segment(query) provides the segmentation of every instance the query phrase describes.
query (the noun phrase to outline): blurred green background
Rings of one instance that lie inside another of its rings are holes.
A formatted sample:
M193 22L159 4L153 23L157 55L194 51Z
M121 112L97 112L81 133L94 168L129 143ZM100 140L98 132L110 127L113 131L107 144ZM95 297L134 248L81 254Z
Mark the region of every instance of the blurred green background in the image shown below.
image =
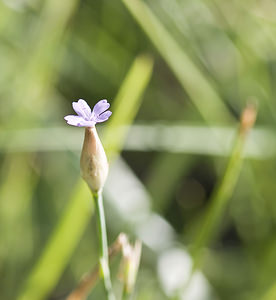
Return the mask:
M134 298L140 300L158 299L205 300L233 300L276 299L276 204L275 200L276 152L275 130L276 112L276 5L274 0L144 0L66 0L0 0L0 262L0 299L38 300L43 299L65 299L81 277L97 263L98 246L92 200L85 185L80 179L79 160L84 129L67 126L62 117L73 113L71 103L82 97L92 106L100 99L108 98L113 114L109 121L97 127L110 160L110 175L104 191L104 197L110 243L123 231L144 241L143 252ZM238 133L239 118L248 101L255 103L258 111L257 122L249 135L245 137ZM121 283L116 277L119 261L115 261L111 268L117 295L121 290ZM100 282L91 293L88 299L104 299L103 286Z

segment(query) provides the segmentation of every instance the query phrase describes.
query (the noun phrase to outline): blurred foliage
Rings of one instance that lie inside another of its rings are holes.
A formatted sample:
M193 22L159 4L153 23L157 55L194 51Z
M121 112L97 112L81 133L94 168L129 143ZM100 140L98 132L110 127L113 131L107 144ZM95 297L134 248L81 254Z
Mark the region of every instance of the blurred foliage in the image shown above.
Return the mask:
M136 291L136 299L184 299L195 300L214 299L233 300L275 299L276 257L275 223L276 217L275 188L276 162L275 131L276 109L275 99L276 61L276 6L273 0L254 1L182 0L123 0L103 1L0 0L0 201L0 298L6 300L15 299L62 219L72 198L80 212L86 198L74 193L79 181L79 158L83 131L79 128L67 128L62 116L72 113L71 102L83 97L91 105L104 98L110 100L115 121L98 126L108 153L124 151L111 168L110 180L107 184L105 197L109 238L111 243L122 230L141 239L145 242ZM224 210L219 211L218 221L202 251L202 261L196 274L191 275L192 257L188 254L195 244L202 218L213 204L211 195L223 178L241 112L249 99L258 105L258 115L255 129L249 137L246 155L236 185L230 177ZM40 282L51 276L51 284L48 299L64 299L85 272L96 264L98 249L94 217L88 225L88 218L83 222L72 249L58 248L46 263ZM145 54L154 59L154 67L151 80L147 87L152 65L151 59L146 58L135 80L128 80L135 59ZM73 218L64 228L67 234L64 238L73 238L78 222ZM102 299L102 284L98 284L89 299ZM124 143L126 131L114 128L132 122L136 115L135 121ZM118 262L112 266L116 290L120 293L121 286L116 277ZM57 239L60 247L69 247L62 240ZM55 273L53 277L45 271L48 267ZM59 255L67 251L61 262ZM32 287L39 290L39 283ZM57 265L63 266L56 272ZM124 103L123 107L114 103Z

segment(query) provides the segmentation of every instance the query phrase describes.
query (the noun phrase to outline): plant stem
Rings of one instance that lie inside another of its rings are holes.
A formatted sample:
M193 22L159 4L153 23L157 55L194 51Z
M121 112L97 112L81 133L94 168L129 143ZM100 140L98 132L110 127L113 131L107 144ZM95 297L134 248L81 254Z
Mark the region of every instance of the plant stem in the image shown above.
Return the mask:
M75 289L70 293L66 299L67 300L83 300L87 299L89 292L93 289L97 282L99 278L100 274L100 266L101 265L97 264L92 271L91 271L83 276L81 280ZM109 248L108 255L109 255L109 259L112 260L116 255L120 253L124 239L126 239L126 235L122 233L121 233L116 240Z
M121 300L130 300L131 299L131 295L127 290L127 289L126 285L124 285L122 293L122 297Z
M243 161L243 151L248 133L254 124L256 116L256 107L252 104L248 104L244 110L241 117L239 130L236 137L235 143L233 147L232 153L228 162L224 175L211 196L210 205L208 208L199 233L195 241L193 250L192 251L192 255L194 260L193 271L198 268L201 262L203 248L209 243L219 228L219 223L220 223L229 200L234 191L241 169Z
M108 250L107 236L106 229L105 216L104 211L102 193L100 192L96 192L98 193L93 193L93 196L95 200L96 208L96 214L98 226L98 230L100 246L100 257L99 259L101 274L103 277L106 294L108 300L116 300L115 296L113 292L111 280L110 275L109 263Z

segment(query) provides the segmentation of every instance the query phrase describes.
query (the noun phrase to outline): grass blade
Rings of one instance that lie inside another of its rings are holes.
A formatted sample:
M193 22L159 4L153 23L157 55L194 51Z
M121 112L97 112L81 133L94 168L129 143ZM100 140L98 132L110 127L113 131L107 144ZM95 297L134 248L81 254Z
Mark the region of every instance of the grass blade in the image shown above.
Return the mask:
M125 5L158 50L172 70L182 86L188 93L192 101L206 121L222 121L224 124L226 120L230 120L231 116L226 106L212 86L199 69L174 39L162 24L155 16L145 2L138 0L122 0Z
M106 127L103 138L103 143L107 151L107 156L111 158L122 149L128 129L128 127L134 119L140 106L139 100L150 80L153 66L153 63L151 58L147 56L139 56L135 60L114 101L113 109L116 113L111 118Z
M91 216L94 209L88 196L89 190L84 182L79 182L71 199L59 223L55 229L53 234L47 244L41 257L31 273L21 294L17 299L24 300L34 300L45 299L47 295L56 284L75 248L75 240L80 238L88 221Z
M275 300L276 298L276 284L273 284L272 286L267 292L261 299L262 300Z
M236 139L231 156L230 157L224 174L216 189L211 197L210 205L207 211L198 235L195 241L192 253L194 260L194 269L197 268L201 260L203 247L207 245L215 234L216 228L222 217L226 206L229 199L232 194L239 176L243 160L243 151L248 131L253 125L255 121L255 117L256 113L255 108L248 106L243 113L241 120L241 125L238 133Z

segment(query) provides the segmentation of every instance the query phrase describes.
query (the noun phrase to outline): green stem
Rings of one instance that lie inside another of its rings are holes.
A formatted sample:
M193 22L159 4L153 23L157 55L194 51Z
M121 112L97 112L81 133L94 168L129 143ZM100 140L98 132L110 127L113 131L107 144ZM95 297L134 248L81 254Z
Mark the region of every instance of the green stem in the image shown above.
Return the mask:
M125 284L123 288L122 296L121 300L130 300L131 299L131 295L127 290L127 288Z
M94 200L95 198L96 210L96 214L98 226L98 230L100 246L100 256L99 260L101 272L104 280L104 284L107 298L109 300L116 300L115 296L113 292L111 280L110 275L109 263L108 252L108 247L107 238L106 227L104 210L103 203L102 192L98 192L93 194Z
M208 208L199 233L195 241L193 250L192 251L192 255L194 259L193 271L198 268L198 267L201 262L203 248L209 244L215 233L219 231L219 225L220 223L229 200L234 191L241 169L243 161L243 152L248 132L254 123L254 117L255 111L252 107L248 106L245 110L241 119L241 123L231 155L226 168L225 173L211 197L210 204Z

